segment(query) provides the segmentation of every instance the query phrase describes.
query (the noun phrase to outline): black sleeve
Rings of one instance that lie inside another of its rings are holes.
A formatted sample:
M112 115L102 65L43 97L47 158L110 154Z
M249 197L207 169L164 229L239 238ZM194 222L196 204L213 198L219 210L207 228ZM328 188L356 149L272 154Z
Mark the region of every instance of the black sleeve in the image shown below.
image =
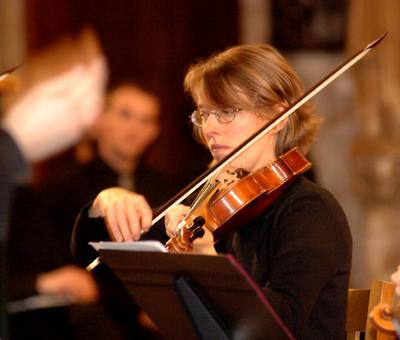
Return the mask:
M0 226L1 236L6 234L5 230L6 228L9 205L12 191L16 182L20 181L28 177L29 171L29 167L22 155L18 147L10 135L0 128Z
M20 182L28 178L29 174L29 167L16 143L8 133L1 129L0 130L0 181L7 180L10 182Z
M6 271L5 260L7 252L8 240L7 240L9 232L8 228L9 220L10 204L13 191L17 182L21 182L29 177L29 166L15 142L9 134L0 128L0 275L2 278L0 285L0 304L4 304L3 297L4 281L7 276ZM27 281L32 282L33 278L27 278Z
M47 216L43 211L41 203L35 192L29 187L20 186L14 191L11 209L7 247L8 251L9 283L8 291L11 299L15 299L25 297L37 293L36 288L36 277L41 273L53 270L68 263L67 259L70 261L70 256L66 258L62 251L65 246L64 239L60 240L57 228L46 218Z
M92 204L91 202L83 207L76 220L71 237L71 253L80 265L86 266L98 257L97 251L89 245L89 242L94 241L110 241L103 218L88 218L88 211Z
M339 310L346 306L347 296L348 275L351 263L351 238L345 216L340 207L334 203L316 196L307 196L288 203L283 209L276 222L276 230L274 231L273 244L274 249L272 259L270 279L265 294L285 323L296 335L304 332L303 328L311 313L316 314L315 309L327 304ZM336 324L338 315L325 316L321 322ZM344 330L344 318L342 321Z

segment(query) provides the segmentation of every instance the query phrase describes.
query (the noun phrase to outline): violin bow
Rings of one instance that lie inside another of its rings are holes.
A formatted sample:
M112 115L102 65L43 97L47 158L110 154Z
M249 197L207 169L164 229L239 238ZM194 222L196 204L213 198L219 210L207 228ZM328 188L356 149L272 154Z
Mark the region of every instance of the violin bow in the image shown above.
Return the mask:
M179 204L195 191L213 176L220 171L274 128L286 119L304 104L351 67L362 59L386 37L387 32L367 45L367 46L356 53L340 65L300 97L297 101L250 136L223 159L214 166L201 175L162 206L155 211L155 217L152 221L152 226L165 216L167 212Z
M155 216L152 222L152 226L164 217L168 212L179 204L194 192L201 186L208 181L226 166L241 154L253 145L260 139L278 125L286 119L299 108L351 67L363 58L387 36L387 32L367 45L367 46L356 53L340 65L305 93L292 105L274 118L249 137L223 159L194 180L186 187L155 211ZM93 270L100 262L100 258L98 257L85 268L89 271Z

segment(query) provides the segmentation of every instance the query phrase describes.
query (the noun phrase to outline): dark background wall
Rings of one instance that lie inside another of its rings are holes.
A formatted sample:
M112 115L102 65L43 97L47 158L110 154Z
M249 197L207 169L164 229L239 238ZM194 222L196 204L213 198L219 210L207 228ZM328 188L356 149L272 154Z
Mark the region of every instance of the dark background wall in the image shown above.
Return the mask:
M27 3L28 39L28 50L33 52L54 41L64 34L77 32L85 25L91 25L97 33L109 62L111 82L132 78L144 84L160 95L162 106L162 133L160 139L147 154L146 161L160 169L186 182L201 172L209 159L205 149L193 141L188 116L194 106L183 92L182 83L186 68L191 63L200 57L205 57L218 50L238 43L238 6L235 0L202 1L190 0L163 1L159 0L84 0L31 0Z

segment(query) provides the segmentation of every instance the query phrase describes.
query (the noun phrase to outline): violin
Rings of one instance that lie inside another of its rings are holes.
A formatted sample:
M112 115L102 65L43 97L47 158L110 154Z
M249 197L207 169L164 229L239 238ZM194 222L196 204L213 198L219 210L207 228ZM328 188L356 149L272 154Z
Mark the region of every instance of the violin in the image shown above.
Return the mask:
M195 239L204 236L204 227L212 232L215 242L227 234L232 233L258 216L279 197L284 190L292 181L311 167L311 163L301 154L297 147L295 147L264 168L246 175L227 187L222 189L220 182L211 190L207 198L202 201L206 203L200 205L195 209L191 210L181 223L178 234L167 242L166 246L169 251L174 252L181 250L191 250L191 244Z

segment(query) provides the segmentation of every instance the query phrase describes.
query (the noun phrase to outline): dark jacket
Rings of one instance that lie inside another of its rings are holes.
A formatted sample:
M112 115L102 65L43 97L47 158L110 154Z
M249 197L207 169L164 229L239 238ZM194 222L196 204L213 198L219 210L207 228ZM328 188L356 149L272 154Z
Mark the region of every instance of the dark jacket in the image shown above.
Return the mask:
M17 145L10 135L0 128L0 274L1 278L0 287L0 337L6 337L7 333L6 320L6 313L5 309L6 303L6 293L5 288L7 284L6 279L7 277L6 260L8 233L9 212L10 208L11 197L15 186L18 181L27 175L29 171L29 167Z
M300 178L292 184L264 214L247 226L232 235L225 246L226 251L233 254L261 287L265 287L265 294L285 323L298 339L343 339L344 335L347 300L347 291L351 264L352 242L349 227L343 211L330 193L304 178Z

